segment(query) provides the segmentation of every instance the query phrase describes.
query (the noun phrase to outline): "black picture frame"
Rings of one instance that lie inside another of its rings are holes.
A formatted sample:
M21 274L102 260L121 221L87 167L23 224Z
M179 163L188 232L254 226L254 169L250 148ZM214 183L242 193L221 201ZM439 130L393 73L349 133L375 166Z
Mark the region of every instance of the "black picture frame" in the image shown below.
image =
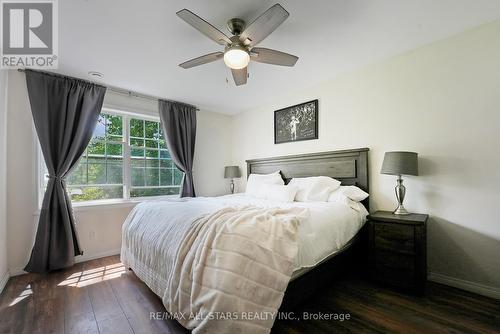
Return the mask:
M301 141L318 139L318 99L313 100L302 103L274 111L274 144L277 144ZM301 120L302 116L307 118Z

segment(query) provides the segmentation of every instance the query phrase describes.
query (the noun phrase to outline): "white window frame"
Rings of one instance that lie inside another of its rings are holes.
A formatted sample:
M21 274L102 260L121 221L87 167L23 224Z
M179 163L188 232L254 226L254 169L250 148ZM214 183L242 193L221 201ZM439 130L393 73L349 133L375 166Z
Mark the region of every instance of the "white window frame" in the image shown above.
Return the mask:
M179 194L171 195L166 195L139 197L130 198L131 178L131 169L126 162L131 162L131 150L129 142L129 127L131 118L160 122L159 116L122 110L111 107L103 107L101 113L118 116L122 117L122 134L123 156L123 197L114 199L106 199L86 201L72 201L72 205L76 210L80 207L107 206L119 206L124 205L128 206L134 204L145 201L162 199L163 198L178 198ZM36 162L37 170L37 183L38 189L37 193L38 201L38 207L41 208L42 203L45 190L45 171L46 169L42 151L37 139L37 146ZM150 189L155 187L146 187Z

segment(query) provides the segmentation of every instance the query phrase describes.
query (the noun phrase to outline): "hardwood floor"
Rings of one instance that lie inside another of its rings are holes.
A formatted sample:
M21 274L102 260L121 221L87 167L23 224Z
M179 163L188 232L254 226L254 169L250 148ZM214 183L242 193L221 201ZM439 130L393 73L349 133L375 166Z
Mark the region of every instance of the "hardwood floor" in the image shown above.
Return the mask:
M175 320L150 320L151 312L165 312L160 299L130 271L121 266L118 255L77 264L72 268L47 275L28 274L11 278L0 298L0 333L178 333L188 333ZM272 333L335 333L339 332L388 333L500 333L500 301L487 298L438 284L430 283L425 297L417 297L376 285L353 274L332 282L332 287L294 312L293 317L301 320L277 320ZM305 313L339 318L342 313L346 320L304 320Z

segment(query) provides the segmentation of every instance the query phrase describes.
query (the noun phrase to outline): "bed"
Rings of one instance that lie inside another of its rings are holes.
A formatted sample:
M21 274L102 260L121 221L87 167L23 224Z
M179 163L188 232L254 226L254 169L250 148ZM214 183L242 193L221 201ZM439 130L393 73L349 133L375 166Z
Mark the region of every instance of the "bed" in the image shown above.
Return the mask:
M132 212L123 226L121 260L162 299L166 308L181 324L195 332L239 331L265 333L271 328L276 310L290 308L320 288L345 266L357 261L355 256L368 206L365 202L355 207L339 202L307 203L276 203L248 197L242 194L210 198L180 199L140 203ZM349 150L251 160L247 161L247 173L265 174L280 170L286 184L294 177L329 176L340 180L343 185L355 185L368 192L367 149ZM229 320L208 318L206 314L218 314L218 310L228 311L232 308L274 315L268 319L259 318L255 321L246 321L236 314ZM205 316L198 318L199 312ZM198 264L204 262L203 268Z

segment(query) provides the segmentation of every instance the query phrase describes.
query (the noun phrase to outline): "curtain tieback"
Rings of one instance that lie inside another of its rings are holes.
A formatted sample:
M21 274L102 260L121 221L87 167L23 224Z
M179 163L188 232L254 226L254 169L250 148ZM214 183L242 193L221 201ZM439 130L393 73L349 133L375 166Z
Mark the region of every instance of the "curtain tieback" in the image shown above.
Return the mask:
M55 181L65 182L65 178L51 175L48 176L49 179L53 179Z
M192 170L190 171L186 171L185 174L192 176L193 174Z

